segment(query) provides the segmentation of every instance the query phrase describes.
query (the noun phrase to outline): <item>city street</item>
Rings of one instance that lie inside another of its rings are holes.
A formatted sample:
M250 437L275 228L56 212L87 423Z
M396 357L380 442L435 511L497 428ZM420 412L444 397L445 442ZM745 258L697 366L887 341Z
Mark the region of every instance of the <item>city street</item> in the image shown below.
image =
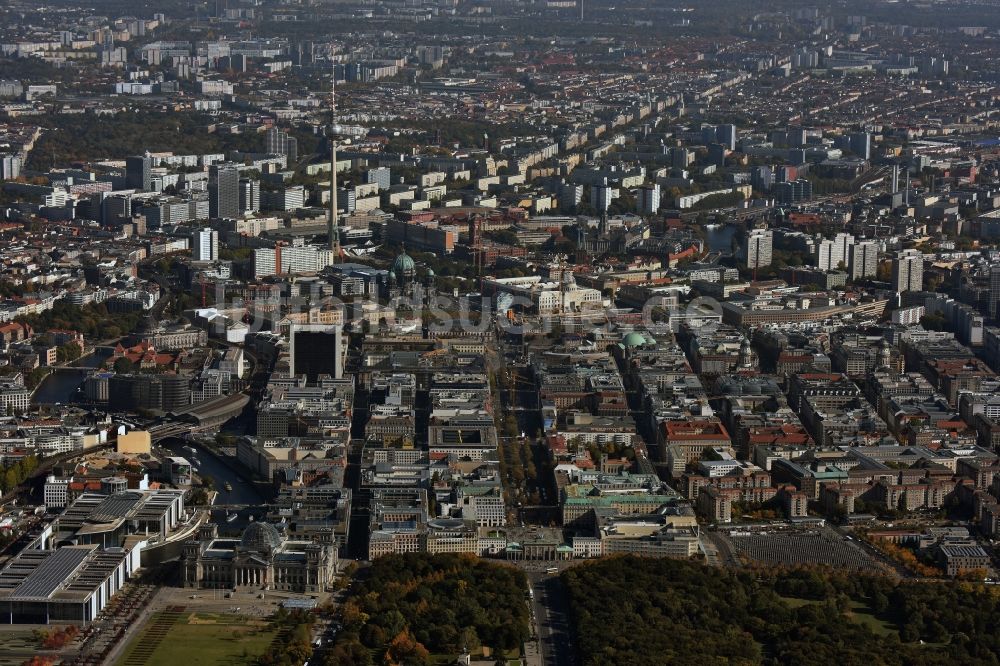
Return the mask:
M529 644L538 646L538 663L547 666L575 666L578 662L570 631L569 618L569 603L558 575L546 573L540 570L527 572L529 585L533 594L531 600L531 613L534 620L534 635L538 640ZM527 651L528 656L533 656L533 651Z
M540 653L539 663L548 666L574 666L577 662L575 650L571 638L568 611L568 600L557 575L534 572L530 572L528 576L529 584L533 592L531 606Z

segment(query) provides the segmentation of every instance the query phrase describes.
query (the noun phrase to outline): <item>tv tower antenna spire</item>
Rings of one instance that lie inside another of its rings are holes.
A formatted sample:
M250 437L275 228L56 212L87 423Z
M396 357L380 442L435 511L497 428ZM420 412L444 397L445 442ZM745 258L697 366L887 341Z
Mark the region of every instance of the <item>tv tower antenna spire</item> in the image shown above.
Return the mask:
M330 136L329 134L331 156L330 201L330 207L328 225L328 241L329 249L333 252L335 261L339 259L341 251L338 223L337 180L337 139L338 127L336 123L336 101L335 97L336 65L331 57L331 94L330 98L331 116Z

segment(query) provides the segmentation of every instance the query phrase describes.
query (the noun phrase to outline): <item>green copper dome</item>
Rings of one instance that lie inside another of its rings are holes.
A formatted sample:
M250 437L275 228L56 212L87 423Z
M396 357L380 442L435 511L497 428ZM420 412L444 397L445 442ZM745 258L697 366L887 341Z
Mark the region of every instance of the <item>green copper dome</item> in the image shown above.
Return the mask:
M391 272L399 279L405 276L412 276L416 272L415 261L404 251L396 257L391 268Z
M646 338L641 333L633 331L626 335L623 340L623 343L626 348L632 348L645 345L647 342Z

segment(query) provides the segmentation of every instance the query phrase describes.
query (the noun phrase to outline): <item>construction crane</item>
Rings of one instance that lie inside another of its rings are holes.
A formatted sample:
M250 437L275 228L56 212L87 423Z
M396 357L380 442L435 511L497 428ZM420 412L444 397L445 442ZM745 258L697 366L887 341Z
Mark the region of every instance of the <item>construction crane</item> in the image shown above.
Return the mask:
M515 407L515 391L518 390L517 385L525 385L526 390L534 390L536 386L534 381L521 378L519 374L510 370L507 370L508 388L508 404L511 410Z

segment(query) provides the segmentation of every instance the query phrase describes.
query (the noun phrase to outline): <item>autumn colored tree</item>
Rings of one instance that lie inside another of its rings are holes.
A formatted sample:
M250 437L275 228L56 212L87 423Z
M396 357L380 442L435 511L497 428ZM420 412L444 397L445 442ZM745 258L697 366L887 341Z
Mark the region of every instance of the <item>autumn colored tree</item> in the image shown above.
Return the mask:
M750 566L735 571L685 561L624 556L587 562L566 570L559 577L569 599L571 634L582 666L613 664L716 663L802 663L879 664L883 666L927 666L944 663L997 663L1000 638L990 627L1000 611L1000 598L990 586L971 582L916 581L821 567L790 567ZM877 633L861 616L873 615L881 625Z
M336 645L327 653L324 663L325 666L372 666L372 662L371 651L359 642L355 640L341 642Z
M36 655L22 663L22 666L54 666L55 660L53 657Z
M423 666L430 663L430 653L407 629L402 631L390 642L384 658L385 666Z

